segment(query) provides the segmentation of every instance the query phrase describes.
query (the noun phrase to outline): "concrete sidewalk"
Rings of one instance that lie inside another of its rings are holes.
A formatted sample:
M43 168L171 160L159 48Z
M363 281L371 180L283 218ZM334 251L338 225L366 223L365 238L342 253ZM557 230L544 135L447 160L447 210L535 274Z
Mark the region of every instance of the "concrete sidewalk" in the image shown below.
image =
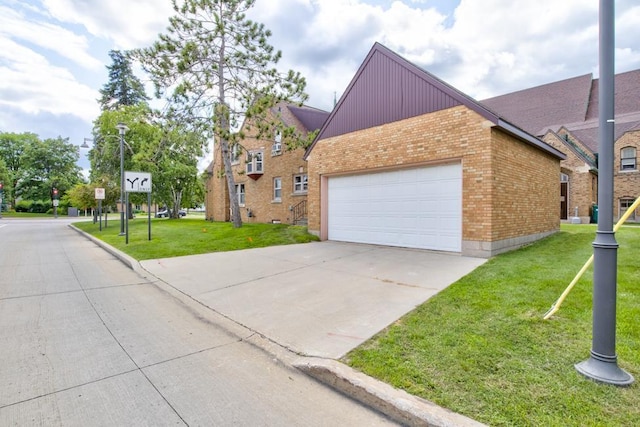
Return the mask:
M338 359L393 322L487 260L418 250L325 241L311 243L145 261L140 263L144 269L210 308L300 355L334 359Z
M168 284L187 298L192 299L221 315L221 326L233 331L239 328L246 329L243 340L259 347L287 365L294 367L405 425L428 426L479 426L483 424L407 393L352 369L337 360L426 300L484 263L485 259L419 250L335 242L320 242L143 261L139 263L125 254L78 230L134 269Z

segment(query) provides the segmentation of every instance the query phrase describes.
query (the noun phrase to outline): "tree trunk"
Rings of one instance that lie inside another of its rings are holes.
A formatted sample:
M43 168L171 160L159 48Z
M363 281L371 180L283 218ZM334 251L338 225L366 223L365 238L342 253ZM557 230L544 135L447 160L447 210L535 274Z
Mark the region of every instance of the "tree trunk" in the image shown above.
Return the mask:
M229 143L227 135L230 135L230 125L228 117L229 112L225 97L225 78L224 74L225 68L225 39L223 36L219 50L218 73L218 84L219 88L218 99L219 103L216 112L218 117L214 119L219 121L222 132L219 138L221 146L222 156L228 188L231 207L231 217L234 228L240 228L242 225L239 203L237 195L235 182L231 165L231 159L229 155Z
M227 183L231 208L231 217L234 228L238 228L242 226L242 219L241 219L239 202L236 190L235 182L231 165L229 145L226 139L220 139L221 151Z

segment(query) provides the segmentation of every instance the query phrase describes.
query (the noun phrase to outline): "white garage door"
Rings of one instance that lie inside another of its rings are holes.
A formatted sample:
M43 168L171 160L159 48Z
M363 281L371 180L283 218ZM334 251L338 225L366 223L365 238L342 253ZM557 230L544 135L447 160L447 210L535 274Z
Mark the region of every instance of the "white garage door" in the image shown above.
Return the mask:
M462 172L460 163L349 176L333 177L328 178L328 239L333 240L458 252L461 252L462 228Z

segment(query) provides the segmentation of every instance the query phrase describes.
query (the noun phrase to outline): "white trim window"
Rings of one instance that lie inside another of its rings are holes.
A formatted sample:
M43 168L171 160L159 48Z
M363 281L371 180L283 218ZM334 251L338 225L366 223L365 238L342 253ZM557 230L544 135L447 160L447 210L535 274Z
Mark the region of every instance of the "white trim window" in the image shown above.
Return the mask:
M240 161L240 156L242 152L242 149L239 143L233 143L229 148L229 154L231 162L231 164L238 164Z
M280 131L276 131L274 138L274 142L272 146L272 156L280 155L282 152L282 135Z
M252 151L247 154L246 173L249 174L261 174L264 172L263 167L263 151Z
M620 153L621 161L620 170L637 170L636 147L626 147L622 148Z
M236 184L236 193L239 205L244 206L246 201L245 196L245 185L243 184Z
M297 174L299 175L294 175L294 193L306 193L308 189L308 178L307 174Z
M275 177L273 180L273 200L278 202L281 201L282 191L282 181L280 177Z

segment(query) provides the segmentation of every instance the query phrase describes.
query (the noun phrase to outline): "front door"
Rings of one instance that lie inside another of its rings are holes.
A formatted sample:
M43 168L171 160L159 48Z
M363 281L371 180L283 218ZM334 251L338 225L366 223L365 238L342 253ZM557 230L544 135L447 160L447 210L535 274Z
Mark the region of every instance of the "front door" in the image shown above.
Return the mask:
M561 182L560 206L560 218L564 220L568 219L568 183L566 182Z

